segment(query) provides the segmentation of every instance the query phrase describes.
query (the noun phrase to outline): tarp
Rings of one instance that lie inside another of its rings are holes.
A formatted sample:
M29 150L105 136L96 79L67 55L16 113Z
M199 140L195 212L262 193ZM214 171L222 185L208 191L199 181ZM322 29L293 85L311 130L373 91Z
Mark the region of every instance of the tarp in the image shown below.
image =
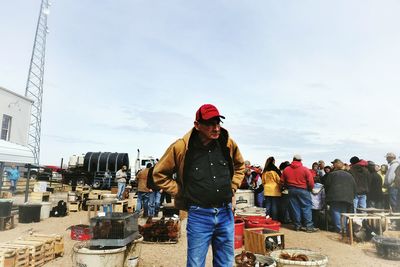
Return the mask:
M34 157L32 152L27 146L23 146L18 144L12 143L4 140L0 140L0 162L17 163L21 163L26 164L28 163L33 164L34 162Z

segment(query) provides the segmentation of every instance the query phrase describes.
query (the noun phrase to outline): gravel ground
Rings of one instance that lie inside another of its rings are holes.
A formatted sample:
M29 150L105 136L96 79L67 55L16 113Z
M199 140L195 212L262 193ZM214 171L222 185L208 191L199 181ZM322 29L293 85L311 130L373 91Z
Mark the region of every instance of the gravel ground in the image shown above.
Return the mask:
M385 260L380 258L376 255L374 246L370 243L361 243L351 246L341 241L338 234L322 231L315 233L296 232L284 227L280 230L285 234L285 242L287 248L293 247L309 249L320 252L328 256L329 260L329 266L398 266L399 262ZM28 235L30 231L49 234L52 233L63 234L65 242L65 252L64 256L46 264L45 266L72 266L72 247L77 241L71 240L70 235L70 231L66 230L69 226L79 224L87 224L87 212L82 211L71 213L66 217L62 218L49 218L38 223L24 224L16 223L16 228L1 232L0 242L13 241L20 236ZM166 267L185 266L186 252L186 220L183 220L181 227L181 238L177 244L141 244L140 266L157 267L162 266ZM60 194L51 197L54 204L59 199L66 198L66 193ZM207 258L207 266L212 266L212 253L210 249ZM15 203L21 203L22 197L17 196ZM241 252L240 248L236 253Z

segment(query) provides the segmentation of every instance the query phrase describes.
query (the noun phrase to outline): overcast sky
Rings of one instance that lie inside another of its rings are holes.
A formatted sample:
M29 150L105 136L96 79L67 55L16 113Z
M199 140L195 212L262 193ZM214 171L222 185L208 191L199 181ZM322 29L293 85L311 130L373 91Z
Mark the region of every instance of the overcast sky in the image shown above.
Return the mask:
M142 154L160 157L171 142L182 136L192 127L196 110L204 103L213 103L226 118L223 125L237 142L244 158L262 166L268 156L275 156L278 164L284 160L290 160L295 153L301 153L307 166L320 159L328 161L338 158L347 161L354 155L381 163L385 162L384 155L391 150L399 155L400 75L400 2L395 0L371 1L362 0L302 1L289 0L265 1L204 0L200 1L102 0L53 0L48 21L50 33L47 42L42 124L41 163L58 165L61 159L67 160L71 155L95 151L128 152L132 162L136 156L135 149L140 148ZM40 0L0 1L0 85L17 93L24 94L40 4Z

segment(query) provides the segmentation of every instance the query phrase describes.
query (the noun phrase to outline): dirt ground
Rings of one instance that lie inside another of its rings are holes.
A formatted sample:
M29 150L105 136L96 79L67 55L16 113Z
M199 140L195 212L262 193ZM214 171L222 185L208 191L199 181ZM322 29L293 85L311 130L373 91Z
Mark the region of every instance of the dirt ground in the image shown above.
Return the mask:
M386 260L380 258L376 255L374 247L372 243L361 243L351 246L341 241L341 237L337 234L329 232L322 231L315 233L296 232L282 226L281 230L285 235L285 242L286 248L296 247L309 249L320 252L328 256L329 260L329 266L399 266L399 262ZM72 266L72 247L77 241L71 240L70 235L70 231L66 230L69 226L79 224L87 224L87 211L73 212L63 218L49 218L38 223L24 224L19 224L17 219L16 228L9 230L0 232L0 242L5 242L14 240L20 236L27 235L31 232L51 234L49 233L63 234L65 242L65 252L64 256L46 264L45 266ZM157 267L161 266L166 267L185 266L186 252L186 220L182 220L182 236L177 244L141 244L140 266L151 267ZM67 199L66 193L56 195L51 197L54 204L59 199ZM212 266L212 253L210 249L207 258L207 266ZM17 197L14 203L22 203L22 197ZM240 248L237 253L241 252Z

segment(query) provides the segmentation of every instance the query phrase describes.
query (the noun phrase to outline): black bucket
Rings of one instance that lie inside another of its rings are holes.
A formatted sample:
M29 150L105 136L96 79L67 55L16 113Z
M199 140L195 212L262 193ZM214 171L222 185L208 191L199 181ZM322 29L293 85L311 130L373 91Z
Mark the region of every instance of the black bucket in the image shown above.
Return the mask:
M11 215L11 212L13 200L9 199L0 199L0 217L7 217Z
M374 236L372 240L375 244L377 252L377 254L381 257L391 260L400 260L400 239L398 238L394 238L382 236Z
M41 204L32 204L28 203L30 204L24 204L19 206L19 223L23 223L40 222Z

